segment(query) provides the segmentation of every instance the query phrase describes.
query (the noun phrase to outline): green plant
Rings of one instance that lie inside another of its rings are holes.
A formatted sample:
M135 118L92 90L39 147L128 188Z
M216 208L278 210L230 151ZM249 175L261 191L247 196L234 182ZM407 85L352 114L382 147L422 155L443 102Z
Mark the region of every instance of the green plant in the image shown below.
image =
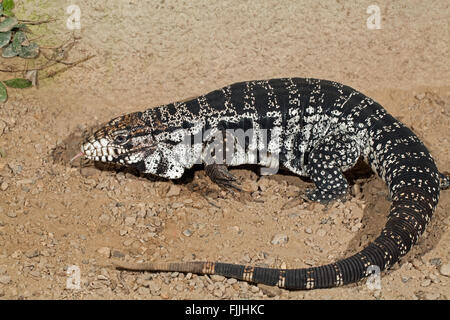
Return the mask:
M25 24L19 22L12 11L14 8L14 0L3 0L0 4L0 48L2 48L2 57L5 58L20 57L26 59L36 58L39 54L39 46L35 43L28 40L26 33L28 30ZM32 81L21 78L16 78L4 81L0 81L0 102L5 102L8 98L6 86L14 88L27 88L32 86Z

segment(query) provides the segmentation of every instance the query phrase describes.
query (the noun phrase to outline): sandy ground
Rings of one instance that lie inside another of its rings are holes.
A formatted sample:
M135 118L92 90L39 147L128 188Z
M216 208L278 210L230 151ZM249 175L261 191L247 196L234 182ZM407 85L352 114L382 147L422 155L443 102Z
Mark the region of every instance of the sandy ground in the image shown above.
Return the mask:
M17 1L17 14L23 18L42 19L49 15L58 19L55 23L32 28L44 44L52 45L71 37L65 26L65 7L74 3L81 7L82 29L75 34L81 38L68 57L74 60L93 53L97 57L50 79L41 80L39 89L9 90L10 98L0 109L0 299L433 299L449 299L450 191L444 191L434 217L420 241L400 263L381 275L381 290L370 290L365 281L339 288L302 292L294 292L222 278L180 274L118 272L110 267L110 258L136 260L212 260L278 267L304 267L326 263L355 253L376 237L384 225L389 206L386 186L363 166L348 174L354 186L352 200L325 207L319 204L304 203L299 196L311 183L284 172L271 177L259 177L251 167L232 171L240 178L247 193L238 197L223 192L210 182L201 168L191 171L180 181L157 180L122 168L112 168L92 163L67 163L76 154L83 136L94 127L118 115L194 96L237 81L285 76L313 77L337 80L360 90L379 102L391 113L413 129L430 150L441 171L449 171L450 123L449 6L447 1L377 2L381 11L381 30L369 30L366 25L368 1L331 1L321 2L293 1L288 5L278 1L197 1L193 4L163 0L153 2L125 1ZM80 289L67 288L68 271L74 267L80 271ZM2 66L10 64L23 65L22 61L1 59ZM1 80L11 76L2 74Z

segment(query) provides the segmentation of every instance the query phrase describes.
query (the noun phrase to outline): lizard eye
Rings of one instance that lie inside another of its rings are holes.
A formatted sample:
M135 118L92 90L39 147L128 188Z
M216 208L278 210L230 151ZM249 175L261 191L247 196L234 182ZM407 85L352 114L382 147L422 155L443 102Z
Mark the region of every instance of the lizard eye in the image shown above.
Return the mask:
M114 142L117 144L123 144L127 142L128 140L127 136L125 135L119 135L115 137Z

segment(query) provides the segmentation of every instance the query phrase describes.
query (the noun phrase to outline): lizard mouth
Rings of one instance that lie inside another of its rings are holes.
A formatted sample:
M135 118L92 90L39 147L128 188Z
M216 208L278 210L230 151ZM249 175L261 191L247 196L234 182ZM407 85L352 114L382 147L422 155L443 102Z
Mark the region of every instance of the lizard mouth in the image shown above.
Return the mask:
M116 160L123 163L123 162L128 160L128 156L123 156L128 152L123 148L119 146L108 146L109 142L105 139L101 139L100 141L88 142L84 143L81 147L81 152L79 153L71 159L71 162L80 157L84 157L90 160L105 162L112 162Z

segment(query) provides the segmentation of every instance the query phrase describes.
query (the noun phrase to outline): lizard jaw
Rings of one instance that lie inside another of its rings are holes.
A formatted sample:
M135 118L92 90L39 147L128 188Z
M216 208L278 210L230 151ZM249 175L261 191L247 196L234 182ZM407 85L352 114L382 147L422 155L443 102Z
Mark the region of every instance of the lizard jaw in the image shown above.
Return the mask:
M107 139L102 138L102 139L91 142L91 141L87 142L81 146L81 152L74 157L71 161L72 161L82 156L90 160L106 162L112 162L121 155L123 155L127 153L125 149L121 147L113 146L108 146L109 142ZM123 159L127 161L127 156ZM123 163L123 160L119 162Z

